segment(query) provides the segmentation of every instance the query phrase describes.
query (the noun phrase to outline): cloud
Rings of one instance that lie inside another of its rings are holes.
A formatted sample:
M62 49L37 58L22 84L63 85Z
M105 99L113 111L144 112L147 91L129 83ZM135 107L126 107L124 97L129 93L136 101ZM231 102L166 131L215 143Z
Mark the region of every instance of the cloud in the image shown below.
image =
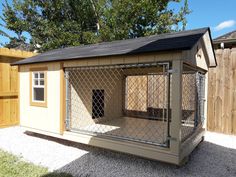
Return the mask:
M228 21L224 21L219 24L214 28L216 30L214 31L219 31L225 29L225 28L229 28L235 25L236 23L236 21L234 20L226 20Z

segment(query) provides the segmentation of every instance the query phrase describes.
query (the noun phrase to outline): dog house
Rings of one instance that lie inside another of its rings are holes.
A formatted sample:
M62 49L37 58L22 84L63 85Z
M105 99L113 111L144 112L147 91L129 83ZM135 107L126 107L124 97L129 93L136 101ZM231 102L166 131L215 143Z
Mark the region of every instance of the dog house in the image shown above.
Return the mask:
M68 140L114 150L176 164L183 162L202 139L204 135L204 121L206 117L207 101L207 72L209 67L216 67L216 62L212 46L209 28L200 29L152 36L90 45L54 50L14 63L19 66L20 90L20 123L26 130Z

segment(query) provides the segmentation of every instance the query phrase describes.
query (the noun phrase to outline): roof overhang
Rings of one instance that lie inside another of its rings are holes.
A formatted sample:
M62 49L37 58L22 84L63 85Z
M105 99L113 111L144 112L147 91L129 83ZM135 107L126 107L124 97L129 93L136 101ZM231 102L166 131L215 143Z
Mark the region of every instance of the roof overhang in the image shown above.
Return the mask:
M165 34L142 37L134 39L123 40L103 43L90 45L71 47L60 49L52 50L17 62L12 65L20 65L41 63L50 62L55 62L75 60L84 59L88 59L96 57L118 56L131 55L143 54L154 53L167 52L186 51L191 50L196 43L198 43L200 39L203 39L208 60L209 67L213 67L217 65L213 48L212 41L209 28L203 28L197 29L184 31Z
M213 43L210 30L209 28L208 31L204 34L202 38L203 40L204 47L206 51L207 55L208 63L209 63L209 67L215 67L217 66L217 62L214 49L213 47Z

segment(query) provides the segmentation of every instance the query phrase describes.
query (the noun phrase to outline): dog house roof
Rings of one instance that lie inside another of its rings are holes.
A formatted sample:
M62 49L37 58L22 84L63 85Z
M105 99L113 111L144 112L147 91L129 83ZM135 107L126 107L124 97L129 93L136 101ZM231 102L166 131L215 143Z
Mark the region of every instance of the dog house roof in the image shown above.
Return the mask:
M189 50L194 46L204 34L208 31L210 32L209 28L202 28L200 29L190 30L178 32L162 34L158 35L154 35L146 37L143 37L132 39L115 41L111 42L105 42L91 45L87 45L57 49L46 52L40 54L17 62L12 65L18 65L38 63L46 62L59 61L65 61L69 60L82 59L96 57L112 56L125 55L129 55L145 53L166 51L170 51Z

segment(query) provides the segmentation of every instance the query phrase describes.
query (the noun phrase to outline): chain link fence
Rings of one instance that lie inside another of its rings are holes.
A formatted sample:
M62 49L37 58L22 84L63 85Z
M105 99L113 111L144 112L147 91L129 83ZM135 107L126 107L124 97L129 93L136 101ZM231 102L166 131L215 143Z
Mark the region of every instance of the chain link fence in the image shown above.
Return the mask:
M182 120L181 133L181 137L182 141L186 140L189 136L191 136L198 127L202 127L204 120L204 107L205 97L204 99L205 93L205 76L199 72L195 72L191 71L193 72L187 72L182 74Z
M132 64L105 66L83 67L67 68L65 69L66 77L66 126L67 130L80 132L99 136L103 136L128 140L164 146L166 146L169 126L169 114L170 93L170 82L168 72L168 63L164 64L156 63L149 63L147 64Z

